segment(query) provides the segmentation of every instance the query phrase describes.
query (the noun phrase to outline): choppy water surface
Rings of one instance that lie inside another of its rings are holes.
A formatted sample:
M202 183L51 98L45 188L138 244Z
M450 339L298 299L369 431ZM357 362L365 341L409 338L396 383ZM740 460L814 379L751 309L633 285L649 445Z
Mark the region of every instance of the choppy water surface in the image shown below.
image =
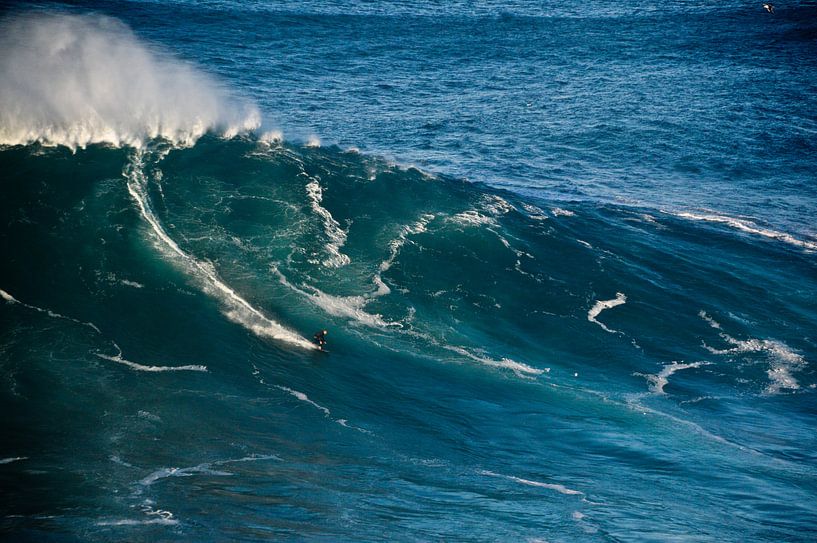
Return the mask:
M302 540L351 541L811 541L817 528L815 360L817 356L817 233L815 229L815 6L805 1L776 6L773 16L754 4L653 2L632 7L603 2L550 5L480 2L431 7L412 3L133 3L8 6L2 21L0 67L0 376L0 538L10 541ZM319 328L329 329L329 353L318 353L310 339Z

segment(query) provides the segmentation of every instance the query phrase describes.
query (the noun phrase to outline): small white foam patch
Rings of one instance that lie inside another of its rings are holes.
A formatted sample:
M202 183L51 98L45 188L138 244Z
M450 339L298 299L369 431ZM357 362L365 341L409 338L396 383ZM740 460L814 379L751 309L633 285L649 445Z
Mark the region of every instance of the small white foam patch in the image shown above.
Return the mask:
M306 146L312 148L317 148L321 146L321 141L318 136L313 134L314 135L310 135L306 143Z
M144 153L138 151L133 153L130 163L123 172L127 180L128 191L136 203L142 216L151 227L154 235L161 243L160 247L173 256L197 279L203 290L220 301L226 308L225 317L245 327L260 337L267 337L292 344L305 349L315 350L317 346L296 333L269 318L253 306L222 281L210 263L200 261L183 251L167 233L152 210L147 193L147 180L143 170Z
M0 465L4 464L8 464L28 459L28 457L11 457L7 458L4 458L0 459Z
M637 374L646 378L648 382L650 391L655 394L665 394L664 388L668 383L671 376L675 373L682 370L694 368L698 368L704 365L709 365L705 362L686 363L673 361L673 362L664 366L658 374Z
M603 300L597 301L594 305L588 312L587 317L588 321L592 322L600 326L601 328L610 333L620 333L609 328L601 322L596 319L602 311L621 305L626 303L627 298L625 294L619 292L613 300Z
M489 225L495 226L496 224L495 219L489 216L480 213L476 210L466 210L466 211L458 213L448 218L447 220L463 226L474 227Z
M723 224L743 232L761 236L779 241L811 251L817 250L817 241L801 240L787 233L778 231L763 227L750 220L741 218L737 218L719 214L706 213L678 212L673 214L678 217L691 220Z
M527 203L523 203L522 206L524 210L528 213L528 217L534 220L540 221L547 220L548 218L543 210L536 206Z
M256 128L260 123L260 113L255 106L231 96L209 75L142 42L127 25L116 19L96 14L77 14L35 12L12 16L0 22L0 136L0 145L24 145L35 142L50 146L61 145L74 149L94 144L141 147L149 140L160 138L182 145L191 145L209 130L217 131L228 137Z
M806 365L806 360L802 355L796 352L783 342L775 340L751 338L747 340L739 340L722 331L718 335L733 347L725 349L716 349L704 344L705 348L715 355L728 355L750 353L760 353L765 355L769 362L769 368L767 374L771 382L764 390L764 394L773 395L779 393L784 389L791 390L797 390L802 387L792 373L802 370ZM720 329L720 324L710 317L702 310L698 315L710 324L713 328Z
M99 353L94 354L100 358L124 365L138 371L151 372L166 372L185 371L208 372L207 366L201 365L166 366L149 366L141 364L125 359L120 355L112 356Z
M494 216L500 216L516 210L514 206L504 199L496 195L488 195L482 198L482 206L485 211Z
M569 210L557 207L553 207L555 208L551 208L551 213L555 216L565 216L569 217L576 216L574 212Z
M711 327L717 329L721 329L721 325L710 316L702 309L698 314L700 318L707 322Z
M494 472L486 470L481 470L480 473L487 476L504 478L524 485L549 489L565 495L583 495L583 493L577 490L571 489L563 485L554 483L548 483L521 478L515 476L498 474Z
M127 286L134 288L140 289L144 288L144 285L138 282L125 279L121 279L119 282L124 285Z

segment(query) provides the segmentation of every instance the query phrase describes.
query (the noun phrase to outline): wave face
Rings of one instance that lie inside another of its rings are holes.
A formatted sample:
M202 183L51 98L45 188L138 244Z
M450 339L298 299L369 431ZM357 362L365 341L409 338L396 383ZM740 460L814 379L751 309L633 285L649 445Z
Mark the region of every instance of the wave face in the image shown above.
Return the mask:
M236 101L209 76L185 63L148 46L119 20L99 15L35 13L20 15L3 20L0 30L0 47L3 52L0 62L0 145L37 143L75 148L95 143L141 146L148 140L160 138L179 143L190 144L209 130L232 133L257 127L260 120L256 107Z
M617 201L592 192L579 174L600 171L603 137L586 157L580 135L568 138L552 120L513 117L515 93L547 63L518 54L516 41L550 29L549 40L527 40L545 51L563 35L642 39L643 25L692 24L685 6L657 2L661 13L623 21L611 7L594 19L586 5L567 6L582 17L518 16L528 8L520 0L504 16L484 15L495 3L458 5L445 21L417 16L415 4L400 8L408 20L379 13L371 3L350 2L352 15L283 12L220 0L206 5L149 3L119 7L140 36L116 19L73 12L20 14L4 20L0 123L0 412L0 539L42 541L272 540L359 541L808 541L817 523L817 435L814 431L817 348L817 268L812 235L786 224L801 224L811 196L791 201L791 215L774 222L746 202L741 177L723 178L736 197L725 204L665 206L673 184L647 202ZM257 129L257 109L234 96L245 91L269 115L322 117L327 132L342 124L368 142L385 130L345 100L378 95L403 123L416 118L399 107L422 109L430 128L402 132L383 114L395 151L443 138L428 160L505 172L491 185L401 164L309 136L288 138ZM554 170L575 164L575 198L554 198L548 177L529 190L506 191L507 181L533 183L554 140ZM461 81L411 78L424 63L468 72L481 100L463 92ZM211 76L145 43L166 34L185 58L195 58L239 88L228 92ZM591 111L622 115L611 86L569 95ZM586 75L610 60L592 41L568 47ZM327 90L309 109L287 85ZM638 144L640 104L620 138ZM523 79L506 88L500 76L483 82L480 74L510 70ZM633 148L607 151L630 176ZM319 70L303 64L310 44L325 54ZM328 331L328 353L315 350L310 337L323 328ZM693 121L678 136L699 146ZM718 7L734 24L736 2ZM644 182L618 180L643 196ZM361 66L378 65L360 87ZM497 140L508 156L491 162ZM648 47L646 64L665 62ZM783 189L796 193L796 171ZM382 76L403 68L405 79Z
M509 534L530 535L542 528L538 521L510 522L502 511L458 508L463 502L435 489L454 485L459 496L497 489L504 504L526 512L533 502L569 520L563 530L606 530L627 522L634 505L621 491L655 500L636 507L640 515L653 514L652 503L677 504L676 481L695 487L699 501L729 507L732 491L749 488L758 498L740 505L757 519L728 523L739 532L768 521L769 492L796 493L786 527L811 522L811 494L794 483L812 474L813 431L799 404L813 398L815 349L807 338L816 316L796 293L815 288L814 259L799 246L718 234L721 250L713 257L706 225L677 216L603 205L553 206L485 187L400 167L356 152L269 142L262 138L205 136L189 149L153 144L143 151L97 147L75 151L29 146L0 151L6 195L0 210L5 261L0 277L4 411L13 414L3 425L4 483L15 503L60 504L38 496L32 477L62 491L74 488L52 472L70 464L101 491L93 501L104 514L62 514L46 521L25 515L5 524L11 531L106 528L95 539L148 538L154 529L172 527L182 539L200 537L199 499L214 500L224 513L205 529L222 533L241 519L246 501L261 508L273 490L281 502L326 507L323 515L299 521L284 509L262 512L261 524L284 534L336 533L344 515L355 517L355 534L379 529L372 510L427 507L403 481L410 478L448 505L436 510L454 527L486 516ZM727 521L703 509L664 519L667 535ZM329 355L302 348L313 330L329 329ZM277 460L225 465L216 470L192 469L250 455ZM781 276L750 267L771 254L779 261ZM773 470L775 477L733 481L740 473ZM362 494L342 483L351 469L357 485L376 485ZM668 484L656 484L654 469L676 473ZM174 475L149 486L139 483L154 472ZM70 431L55 439L50 429L56 419ZM616 464L614 471L597 462L601 454Z

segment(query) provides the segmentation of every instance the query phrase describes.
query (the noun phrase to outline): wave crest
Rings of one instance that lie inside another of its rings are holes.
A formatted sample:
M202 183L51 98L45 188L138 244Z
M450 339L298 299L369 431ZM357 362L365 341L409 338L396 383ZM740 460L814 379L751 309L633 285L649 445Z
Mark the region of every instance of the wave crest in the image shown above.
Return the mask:
M211 77L188 64L158 51L142 42L127 25L116 19L96 14L76 15L49 13L28 13L6 18L0 25L0 106L0 145L23 145L35 143L51 146L61 145L74 149L93 144L141 147L149 140L161 138L179 145L191 145L203 134L213 131L229 137L259 127L260 114L255 106L233 97Z

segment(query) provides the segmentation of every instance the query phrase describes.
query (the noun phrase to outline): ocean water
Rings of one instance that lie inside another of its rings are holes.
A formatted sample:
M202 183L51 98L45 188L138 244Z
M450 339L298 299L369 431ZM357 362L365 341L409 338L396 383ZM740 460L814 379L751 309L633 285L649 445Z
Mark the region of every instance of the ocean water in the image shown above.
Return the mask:
M782 2L771 15L755 2L446 2L218 2L4 3L0 25L0 539L6 541L735 541L813 541L817 535L817 175L817 4ZM310 338L319 329L329 330L328 354L317 351Z

